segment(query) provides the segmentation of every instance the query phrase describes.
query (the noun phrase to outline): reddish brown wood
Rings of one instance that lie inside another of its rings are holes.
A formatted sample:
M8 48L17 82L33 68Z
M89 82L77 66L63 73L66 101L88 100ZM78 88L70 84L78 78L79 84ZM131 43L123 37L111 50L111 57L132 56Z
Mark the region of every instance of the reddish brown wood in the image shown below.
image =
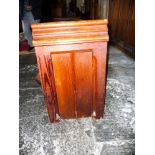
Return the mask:
M134 56L135 52L135 0L109 0L109 22L110 36L110 40L112 44L116 45L125 51Z
M106 76L107 43L108 39L107 26L107 20L92 20L88 21L57 22L40 24L36 24L32 25L33 41L35 48L39 70L42 88L45 97L46 105L49 116L50 121L53 122L57 121L59 116L63 118L68 118L91 117L99 118L103 117L104 101L105 96ZM65 29L67 30L65 33Z
M75 116L75 102L74 91L74 87L73 82L74 82L73 78L72 61L72 54L70 53L61 53L57 54L52 54L52 61L54 69L53 71L54 71L55 86L56 86L57 95L59 106L59 113L61 117L66 118L74 118Z
M93 78L92 69L92 51L87 52L86 53L84 49L82 52L79 52L73 53L73 59L74 63L73 61L75 76L74 82L75 80L75 87L76 105L76 109L77 117L86 117L91 116L92 108L92 90L93 92L92 85L92 76Z

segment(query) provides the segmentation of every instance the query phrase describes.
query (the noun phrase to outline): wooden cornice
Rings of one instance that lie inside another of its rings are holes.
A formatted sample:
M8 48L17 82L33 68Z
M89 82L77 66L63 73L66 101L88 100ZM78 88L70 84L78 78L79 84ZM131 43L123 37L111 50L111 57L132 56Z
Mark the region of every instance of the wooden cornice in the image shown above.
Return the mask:
M33 42L34 46L52 45L61 44L80 43L90 42L101 41L109 41L108 30L107 26L108 22L106 19L104 20L88 20L74 21L52 22L46 23L32 24L32 30Z

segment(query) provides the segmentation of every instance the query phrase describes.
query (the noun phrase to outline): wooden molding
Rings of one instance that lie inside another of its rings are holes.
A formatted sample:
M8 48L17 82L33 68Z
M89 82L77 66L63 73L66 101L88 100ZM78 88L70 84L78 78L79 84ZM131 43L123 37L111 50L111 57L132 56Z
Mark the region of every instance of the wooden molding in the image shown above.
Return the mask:
M104 20L96 20L72 21L54 22L38 24L32 24L32 26L33 42L34 46L51 45L61 44L76 43L82 43L98 41L108 41L109 39L108 34L108 30L107 25L108 21L106 19Z

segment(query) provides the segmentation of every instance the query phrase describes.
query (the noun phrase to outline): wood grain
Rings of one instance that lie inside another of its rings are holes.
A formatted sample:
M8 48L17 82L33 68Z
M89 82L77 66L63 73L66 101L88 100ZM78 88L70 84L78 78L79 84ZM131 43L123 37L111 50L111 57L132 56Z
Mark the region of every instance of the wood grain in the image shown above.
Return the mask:
M87 117L91 116L92 110L92 96L93 98L92 94L93 90L92 85L92 79L93 75L92 68L92 51L86 52L84 49L83 52L77 52L73 54L74 56L74 64L75 80L76 89L75 87L76 97L76 107L77 117Z
M75 21L55 22L38 24L32 24L33 43L35 45L33 46L54 45L66 44L77 43L93 42L98 41L108 41L109 39L108 34L108 30L107 25L108 21L106 20L83 20L81 21Z
M87 20L73 21L69 21L53 22L44 23L36 24L32 24L32 28L33 30L45 28L49 28L60 27L65 27L69 26L67 27L78 26L86 26L97 25L95 26L100 25L104 25L102 24L106 25L108 24L108 20L106 19L99 19L97 20Z
M109 31L110 37L110 41L111 43L116 45L122 49L133 55L135 54L135 0L110 0L109 3L109 25L110 33Z
M45 98L45 102L48 114L49 114L49 118L50 122L54 122L58 121L57 114L59 114L58 109L56 92L55 87L53 73L53 69L51 61L50 55L44 55L42 52L42 47L36 47L37 53L37 60L39 71L41 83L43 93Z
M107 53L107 42L109 38L107 30L107 20L91 20L87 21L57 22L41 24L36 24L32 26L33 42L34 42L37 59L43 92L45 97L45 101L47 109L49 116L50 122L56 122L59 117L69 119L69 118L94 117L99 119L103 117L104 104L106 83L106 75Z
M74 87L73 83L74 81L73 77L72 62L71 53L63 53L59 54L52 54L52 60L54 71L54 76L56 89L59 106L59 114L64 118L74 118L75 116L75 102Z

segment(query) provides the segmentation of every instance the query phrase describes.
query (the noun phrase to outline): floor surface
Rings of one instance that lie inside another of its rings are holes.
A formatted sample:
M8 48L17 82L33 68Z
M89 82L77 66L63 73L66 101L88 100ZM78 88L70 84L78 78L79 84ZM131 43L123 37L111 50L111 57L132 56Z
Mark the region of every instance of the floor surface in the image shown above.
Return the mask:
M109 51L108 72L106 92L106 98L104 119L94 121L90 118L86 118L75 120L61 120L61 122L53 124L49 124L47 113L44 104L44 100L42 92L40 86L36 83L35 78L37 71L37 65L20 65L19 73L20 73L20 99L19 111L20 117L19 124L20 128L19 129L20 133L19 138L19 149L20 155L134 155L135 144L134 123L135 125L134 112L134 108L135 103L134 99L135 83L134 74L135 69L134 60L130 58L114 47L110 47Z

